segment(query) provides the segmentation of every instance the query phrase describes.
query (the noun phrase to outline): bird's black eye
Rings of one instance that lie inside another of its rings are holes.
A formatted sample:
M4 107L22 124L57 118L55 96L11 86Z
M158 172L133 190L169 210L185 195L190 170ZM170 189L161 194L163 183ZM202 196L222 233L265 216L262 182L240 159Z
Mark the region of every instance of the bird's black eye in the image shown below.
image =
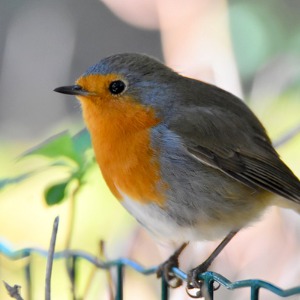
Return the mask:
M120 80L115 80L117 81L112 81L109 86L109 89L112 94L116 95L121 93L125 90L126 86L124 82Z

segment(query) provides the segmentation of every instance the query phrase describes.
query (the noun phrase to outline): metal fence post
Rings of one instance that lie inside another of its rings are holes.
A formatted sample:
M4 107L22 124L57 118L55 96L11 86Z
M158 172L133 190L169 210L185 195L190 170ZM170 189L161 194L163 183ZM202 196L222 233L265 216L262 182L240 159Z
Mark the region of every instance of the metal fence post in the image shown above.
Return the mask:
M161 300L169 300L169 288L168 284L164 278L164 276L162 276L161 281Z
M119 263L117 266L117 276L116 293L115 300L123 300L123 264Z

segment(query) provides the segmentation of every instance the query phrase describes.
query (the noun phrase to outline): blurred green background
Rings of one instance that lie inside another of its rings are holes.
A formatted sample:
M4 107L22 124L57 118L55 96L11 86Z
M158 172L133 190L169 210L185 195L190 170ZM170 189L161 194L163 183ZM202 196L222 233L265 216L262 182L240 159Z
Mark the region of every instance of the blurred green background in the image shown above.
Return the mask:
M66 165L44 168L53 162L53 158L38 156L29 156L20 160L16 158L22 153L52 135L67 129L74 135L83 127L78 102L52 92L55 87L71 83L90 65L107 55L119 52L142 52L163 59L159 31L137 29L119 20L101 2L90 0L83 1L75 0L11 0L0 1L0 178L8 178L39 169L43 169L21 183L9 185L0 191L0 240L8 241L16 249L31 246L48 247L54 217L59 214L60 220L57 249L63 249L68 242L71 248L82 249L94 254L99 254L99 239L106 240L108 257L114 258L129 253L136 234L136 223L113 198L102 179L97 166L92 164L82 179L87 182L73 200L70 196L76 187L76 182L69 187L69 196L60 204L47 206L44 195L45 189L68 178L73 163L69 161ZM262 1L230 0L229 5L230 24L235 56L237 61L245 99L265 125L271 137L275 140L300 122L300 1L268 0ZM98 272L93 278L93 267L82 263L77 295L85 295L84 299L95 299L104 293L107 285L104 272ZM24 287L23 267L28 260L12 262L0 255L0 279L12 284L16 283ZM71 295L64 262L60 261L54 266L53 299L70 299ZM299 136L278 150L286 162L300 177L300 162L299 158L300 140ZM32 299L41 299L43 295L45 260L34 255L32 272L34 285ZM156 292L146 286L146 279L144 283L150 300ZM8 299L4 288L0 285L0 299ZM74 225L70 224L74 212Z

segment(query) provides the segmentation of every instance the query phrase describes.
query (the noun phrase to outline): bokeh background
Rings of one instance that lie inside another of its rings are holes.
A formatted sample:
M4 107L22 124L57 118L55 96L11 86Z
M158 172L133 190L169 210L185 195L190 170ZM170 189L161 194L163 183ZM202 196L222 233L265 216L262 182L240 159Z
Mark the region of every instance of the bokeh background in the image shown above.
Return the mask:
M123 1L69 0L2 0L0 7L0 178L10 177L44 166L45 160L39 157L15 160L21 153L52 135L67 129L75 133L83 127L79 105L76 100L53 92L54 87L70 84L88 67L107 55L124 52L137 52L149 54L163 60L180 73L216 84L241 97L250 105L265 125L273 141L300 123L300 2L296 0L283 1L279 0L252 1L242 0L190 0L186 1L132 0ZM87 173L88 184L74 202L67 199L60 205L49 207L45 204L43 192L49 183L65 178L67 170L62 167L46 169L22 183L5 187L0 193L0 241L7 242L16 249L29 246L48 247L53 220L56 215L61 216L57 248L63 249L68 241L71 248L82 249L94 254L99 254L99 239L105 239L107 257L129 256L149 265L159 263L169 250L161 250L111 196L96 166ZM259 223L244 231L229 247L214 268L232 280L256 277L271 281L284 287L299 285L300 266L300 226L296 215L287 211L270 210ZM77 289L78 299L108 299L106 274L96 271L89 265L82 264ZM156 280L128 274L125 291L131 299L157 299L158 288ZM27 260L12 262L0 255L0 279L23 286L22 293L27 300L23 273ZM63 261L55 264L53 279L53 299L71 299L70 287ZM32 258L33 292L30 299L39 299L43 298L45 258L37 256ZM299 135L278 150L289 166L300 176L300 162L299 158L300 140ZM215 244L201 243L189 251L189 256L197 259L190 261L183 256L184 267L192 265L206 255ZM247 293L229 294L224 291L220 293L220 299L247 299ZM0 284L0 299L9 299L4 289ZM175 291L173 297L183 299L184 291ZM74 223L70 229L71 211L75 213Z

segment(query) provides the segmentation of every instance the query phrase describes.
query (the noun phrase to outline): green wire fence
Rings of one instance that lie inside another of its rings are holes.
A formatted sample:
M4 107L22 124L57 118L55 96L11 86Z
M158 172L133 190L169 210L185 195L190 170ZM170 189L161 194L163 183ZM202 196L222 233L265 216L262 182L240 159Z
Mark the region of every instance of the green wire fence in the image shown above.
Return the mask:
M124 268L130 268L137 272L146 276L156 274L157 266L146 268L134 261L126 258L121 258L109 261L103 261L92 255L86 252L78 250L69 250L54 252L56 235L57 233L58 217L56 220L56 233L53 229L53 232L50 247L48 251L40 248L24 248L20 250L13 250L5 241L0 242L0 253L11 260L19 260L30 256L34 254L38 254L45 257L48 257L47 268L52 265L53 261L61 259L71 260L72 264L67 264L69 269L69 274L73 274L71 280L74 285L76 274L76 263L80 260L84 260L92 264L99 269L107 270L116 269L117 278L116 276L115 300L123 300L123 290ZM218 292L215 288L215 282L229 290L233 290L243 288L249 288L249 299L254 300L258 300L261 289L269 290L272 293L281 297L287 297L295 295L300 295L300 286L285 290L265 281L254 279L244 280L232 282L220 274L213 272L206 272L199 275L199 279L203 281L205 287L207 292L207 298L213 300L214 294ZM160 300L169 300L169 286L163 278L161 279L161 293ZM173 268L174 274L179 278L185 281L187 280L187 274L177 268ZM29 290L31 285L30 270L30 262L25 269L27 287ZM51 268L45 272L51 274ZM48 289L51 288L49 283ZM47 289L47 281L46 283L46 291Z

